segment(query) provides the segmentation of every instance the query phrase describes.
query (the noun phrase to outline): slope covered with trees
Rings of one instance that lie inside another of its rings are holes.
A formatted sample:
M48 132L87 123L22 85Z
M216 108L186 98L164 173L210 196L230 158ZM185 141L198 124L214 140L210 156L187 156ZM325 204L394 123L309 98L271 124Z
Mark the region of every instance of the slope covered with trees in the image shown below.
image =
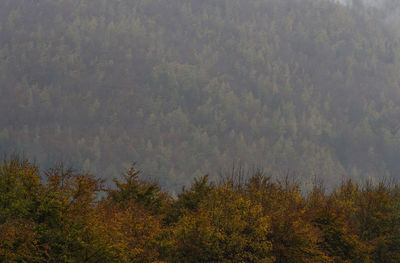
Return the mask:
M306 182L313 174L321 177L329 184L336 184L341 176L346 175L356 179L388 175L395 176L400 172L400 129L400 89L399 40L398 33L385 12L396 8L392 1L386 1L387 7L365 6L359 1L345 5L334 1L312 0L111 0L1 0L0 5L0 150L23 152L37 159L46 168L61 160L108 178L118 175L120 170L134 160L144 171L169 189L176 189L196 176L208 173L213 174L235 162L240 162L245 166L262 166L271 177L293 170Z

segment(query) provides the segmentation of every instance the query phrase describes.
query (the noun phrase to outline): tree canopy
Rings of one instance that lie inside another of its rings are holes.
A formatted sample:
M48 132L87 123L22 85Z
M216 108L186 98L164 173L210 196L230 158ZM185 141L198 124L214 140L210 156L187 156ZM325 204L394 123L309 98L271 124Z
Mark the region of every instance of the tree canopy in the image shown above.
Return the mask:
M141 173L132 165L113 188L104 188L101 181L95 179L93 175L58 166L41 173L39 167L24 159L12 159L3 161L0 166L0 262L215 262L267 262L271 263L304 262L310 263L385 262L397 262L400 255L399 185L383 183L359 185L346 180L329 194L316 184L310 192L301 192L298 184L288 181L275 181L259 171L237 181L240 175L234 172L229 179L211 183L207 176L197 178L188 189L183 189L176 198L159 190L157 184L143 182Z

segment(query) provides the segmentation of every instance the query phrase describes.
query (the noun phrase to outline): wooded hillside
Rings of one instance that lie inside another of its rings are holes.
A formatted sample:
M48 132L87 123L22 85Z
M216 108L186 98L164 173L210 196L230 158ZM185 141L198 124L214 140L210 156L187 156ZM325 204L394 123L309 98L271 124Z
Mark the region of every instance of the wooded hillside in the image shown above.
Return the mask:
M37 161L45 168L63 161L106 178L115 177L133 161L148 175L167 189L177 190L193 178L208 173L212 178L221 169L229 168L234 163L240 163L245 167L264 167L269 177L294 172L307 184L315 174L329 185L337 185L344 175L357 180L399 175L400 169L400 101L399 30L395 26L397 6L394 1L382 1L382 7L364 6L360 0L346 6L334 1L310 0L68 0L1 0L0 5L0 138L0 149L4 152L24 153Z

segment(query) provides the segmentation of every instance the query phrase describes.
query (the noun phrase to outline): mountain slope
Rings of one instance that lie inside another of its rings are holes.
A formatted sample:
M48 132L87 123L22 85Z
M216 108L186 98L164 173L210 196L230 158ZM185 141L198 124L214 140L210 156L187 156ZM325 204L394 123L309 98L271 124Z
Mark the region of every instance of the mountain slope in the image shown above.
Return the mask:
M213 174L237 161L247 167L262 166L269 175L281 175L293 170L306 183L315 174L330 184L336 184L344 174L359 179L389 175L396 177L399 172L400 134L399 44L397 33L385 21L385 9L360 4L346 5L328 1L312 0L223 0L212 1L178 0L167 1L155 0L116 1L62 0L53 1L5 0L0 3L0 110L0 147L4 152L21 151L35 158L46 167L61 159L106 177L114 176L132 161L137 161L143 171L169 189L176 189L194 176L209 173Z

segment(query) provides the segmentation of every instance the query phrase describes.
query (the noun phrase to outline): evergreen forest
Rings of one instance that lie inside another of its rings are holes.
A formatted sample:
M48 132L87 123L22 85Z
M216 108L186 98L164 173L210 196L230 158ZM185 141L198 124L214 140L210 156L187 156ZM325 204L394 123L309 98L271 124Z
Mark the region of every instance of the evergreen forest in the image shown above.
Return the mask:
M214 179L234 165L252 169L260 166L269 177L279 178L289 173L297 175L305 189L311 189L314 176L322 179L328 187L338 186L342 178L350 178L362 184L368 180L378 182L382 178L397 178L400 171L400 6L395 0L370 1L283 0L0 0L0 153L24 155L46 169L60 162L109 180L120 175L134 161L147 177L158 182L162 189L178 193L183 184L188 186L193 178L208 174Z

